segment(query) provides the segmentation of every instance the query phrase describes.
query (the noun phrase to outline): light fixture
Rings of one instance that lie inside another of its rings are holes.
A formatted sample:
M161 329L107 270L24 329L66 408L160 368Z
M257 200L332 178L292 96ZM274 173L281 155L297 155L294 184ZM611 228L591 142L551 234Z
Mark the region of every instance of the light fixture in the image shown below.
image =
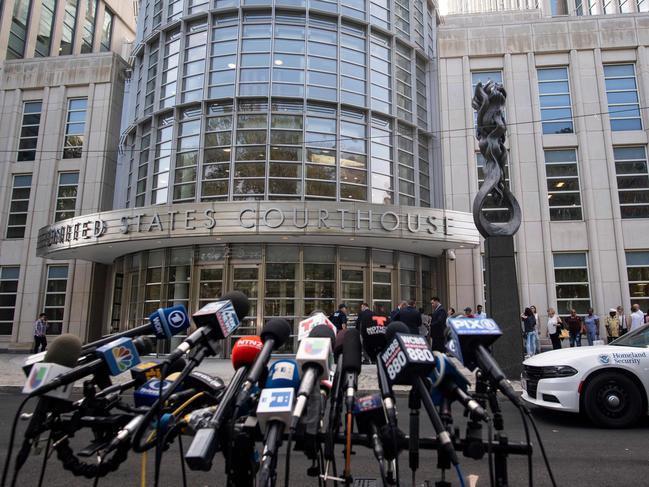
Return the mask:
M283 60L279 59L275 59L274 64L278 66L284 65L283 64Z
M231 148L224 148L223 151L226 152L231 152Z
M556 188L563 188L561 187L565 186L565 182L561 181L556 184Z
M354 241L356 239L352 237L348 239L351 241Z
M288 236L284 236L283 235L282 240L288 240L289 237Z
M230 69L234 69L236 68L236 64L234 63L229 63L228 66Z

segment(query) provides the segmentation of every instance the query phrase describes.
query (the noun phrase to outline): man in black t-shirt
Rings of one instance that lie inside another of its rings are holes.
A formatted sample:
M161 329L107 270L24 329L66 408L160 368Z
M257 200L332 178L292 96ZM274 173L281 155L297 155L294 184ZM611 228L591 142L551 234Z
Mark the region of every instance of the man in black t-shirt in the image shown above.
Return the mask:
M330 315L329 319L334 325L338 331L342 330L347 328L347 309L346 304L343 303L339 305L338 310Z

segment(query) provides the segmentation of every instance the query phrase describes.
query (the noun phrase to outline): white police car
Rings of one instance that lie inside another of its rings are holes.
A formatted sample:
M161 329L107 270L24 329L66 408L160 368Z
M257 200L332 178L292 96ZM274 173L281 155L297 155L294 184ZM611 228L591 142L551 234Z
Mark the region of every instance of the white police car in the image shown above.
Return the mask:
M596 346L585 346L551 351L536 355L524 361L522 377L523 399L530 403L541 407L572 412L584 412L592 422L602 427L617 428L627 427L638 421L649 410L649 324L627 334L608 345Z

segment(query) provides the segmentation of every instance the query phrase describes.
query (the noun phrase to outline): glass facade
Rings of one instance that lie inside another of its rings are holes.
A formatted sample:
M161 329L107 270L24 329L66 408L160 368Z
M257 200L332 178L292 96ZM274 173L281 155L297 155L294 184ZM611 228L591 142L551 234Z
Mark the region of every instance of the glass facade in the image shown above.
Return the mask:
M111 319L114 329L119 322L123 328L138 326L147 320L142 319L160 307L183 304L190 310L196 310L230 290L240 290L250 298L251 312L235 333L242 335L259 333L264 323L272 318L281 317L289 321L296 331L298 322L315 310L320 310L329 316L341 302L347 303L352 323L362 301L373 303L375 310L388 314L401 300L414 299L427 306L434 289L440 289L439 260L410 253L353 247L269 244L237 244L233 245L206 245L155 250L127 255L117 260L114 266L114 291ZM291 351L294 343L290 343L282 350ZM227 354L227 345L223 352Z
M141 44L135 53L134 123L127 140L133 155L128 186L128 204L134 207L175 202L257 200L320 200L368 202L430 207L436 199L431 182L441 162L434 160L434 137L428 132L432 85L429 75L434 45L435 7L419 2L413 8L406 1L399 4L393 20L387 4L371 2L367 13L363 2L283 1L255 3L255 9L240 8L237 1L194 2L190 5L170 3L166 10L155 0L144 3L138 32L145 37L156 28L161 34ZM154 151L149 150L149 139L157 144Z

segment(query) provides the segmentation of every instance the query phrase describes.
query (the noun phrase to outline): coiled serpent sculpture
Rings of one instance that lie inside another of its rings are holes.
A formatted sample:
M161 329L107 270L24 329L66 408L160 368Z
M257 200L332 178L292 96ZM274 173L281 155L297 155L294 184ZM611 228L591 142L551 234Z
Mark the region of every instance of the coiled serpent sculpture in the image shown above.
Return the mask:
M505 182L505 169L508 157L505 141L507 129L504 112L504 108L507 95L504 88L501 84L490 81L485 85L477 83L471 105L477 112L477 124L476 135L480 151L485 160L484 171L484 181L480 187L473 204L473 217L476 226L483 237L496 236L513 236L521 225L521 209L516 199L509 189ZM497 205L509 209L509 220L505 222L491 222L486 218L483 208L490 194Z

